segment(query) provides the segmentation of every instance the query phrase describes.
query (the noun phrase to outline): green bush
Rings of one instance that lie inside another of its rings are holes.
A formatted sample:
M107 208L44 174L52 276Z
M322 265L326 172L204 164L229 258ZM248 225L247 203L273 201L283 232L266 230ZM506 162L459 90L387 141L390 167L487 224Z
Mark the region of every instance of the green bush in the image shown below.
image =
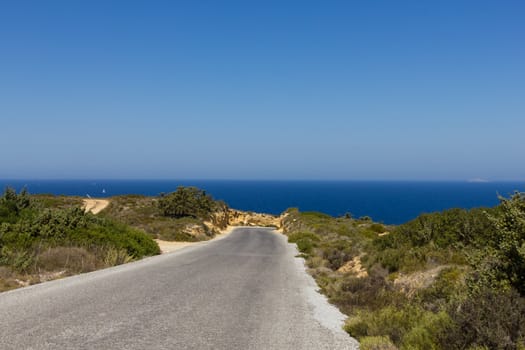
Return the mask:
M216 204L211 196L209 196L206 192L195 187L187 187L179 186L176 191L168 194L161 194L161 195L158 201L158 206L164 215L175 218L190 217L207 219L216 208Z
M29 195L26 189L23 189L18 195L13 188L7 187L4 192L0 200L0 221L9 221L18 216L21 212L23 210L27 208L31 205L31 200Z
M314 245L311 240L307 239L301 239L297 241L296 240L297 247L300 252L306 254L311 254L312 251L314 247Z
M365 313L361 312L357 314L359 322L353 322L346 325L346 330L353 336L359 337L368 336L387 336L396 344L400 344L404 335L408 333L421 317L420 310L413 308L400 309L392 307L385 307L377 311Z
M306 254L312 254L313 248L317 246L317 244L320 240L319 236L311 232L298 232L288 236L288 241L291 243L296 243L298 249L301 253Z
M414 350L421 349L437 350L443 348L443 340L452 326L452 322L449 316L444 310L437 313L423 311L419 319L406 334L403 335L400 347L400 349Z
M494 229L494 225L491 223L486 214L489 209L473 209L469 211L462 209L450 209L440 213L424 214L409 222L398 227L395 231L399 239L414 246L422 246L432 242L435 246L443 248L452 245L484 244L489 238Z
M322 239L316 234L311 232L295 232L297 233L290 234L288 237L288 242L292 243L296 243L298 240L307 239L313 242L318 242Z
M369 337L364 337L360 339L360 350L396 350L399 349L392 343L388 337L380 336L367 336Z
M386 307L373 312L359 312L356 317L350 318L345 325L345 330L359 339L366 337L373 336L388 337L391 341L402 349L439 349L441 341L451 326L451 322L449 317L445 312L435 313L424 310L418 306L407 304L402 308Z

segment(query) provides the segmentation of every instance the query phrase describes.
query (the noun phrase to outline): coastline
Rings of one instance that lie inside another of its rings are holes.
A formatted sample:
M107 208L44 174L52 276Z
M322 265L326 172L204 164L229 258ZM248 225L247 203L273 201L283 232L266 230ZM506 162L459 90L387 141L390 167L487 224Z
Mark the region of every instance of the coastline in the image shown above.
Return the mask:
M230 207L249 212L268 213L274 215L278 215L290 208L297 208L303 212L313 211L325 213L335 217L342 216L349 213L355 218L367 216L378 222L396 225L410 221L423 213L429 213L454 208L491 207L498 204L498 195L508 196L517 191L525 192L525 181L499 181L484 183L453 181L264 181L160 180L0 180L0 187L10 186L18 190L25 188L32 194L49 194L71 196L77 196L83 198L88 194L94 198L105 199L124 195L153 196L173 191L179 186L195 186L204 190L216 199L225 201Z

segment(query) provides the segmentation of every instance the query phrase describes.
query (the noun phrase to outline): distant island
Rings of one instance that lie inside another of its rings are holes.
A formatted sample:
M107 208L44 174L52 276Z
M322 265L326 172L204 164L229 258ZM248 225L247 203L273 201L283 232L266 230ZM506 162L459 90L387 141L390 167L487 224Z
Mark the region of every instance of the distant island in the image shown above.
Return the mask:
M489 183L490 181L486 179L480 178L471 178L473 179L468 179L467 182L472 183Z

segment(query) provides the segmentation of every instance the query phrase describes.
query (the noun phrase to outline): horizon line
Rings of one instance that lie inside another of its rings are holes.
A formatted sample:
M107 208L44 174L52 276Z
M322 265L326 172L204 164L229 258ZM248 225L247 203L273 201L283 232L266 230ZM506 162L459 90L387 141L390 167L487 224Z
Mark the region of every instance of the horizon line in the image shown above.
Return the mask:
M45 177L43 178L0 178L1 182L12 181L98 181L182 181L186 182L191 181L222 181L226 182L230 181L247 182L460 182L476 184L504 182L525 182L525 179L483 179L483 181L476 179L390 179L386 178L372 179L352 179L330 178L321 179L317 178L307 178L303 179L299 178L227 178L121 178L117 177L105 178L50 178Z

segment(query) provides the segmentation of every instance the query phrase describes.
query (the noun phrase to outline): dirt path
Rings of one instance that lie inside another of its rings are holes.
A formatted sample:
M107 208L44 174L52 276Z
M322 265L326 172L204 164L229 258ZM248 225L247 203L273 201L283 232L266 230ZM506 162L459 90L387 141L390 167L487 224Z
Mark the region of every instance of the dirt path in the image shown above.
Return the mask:
M91 199L84 199L84 209L85 211L89 211L94 214L97 214L109 205L109 200L103 199L93 199L89 198Z

